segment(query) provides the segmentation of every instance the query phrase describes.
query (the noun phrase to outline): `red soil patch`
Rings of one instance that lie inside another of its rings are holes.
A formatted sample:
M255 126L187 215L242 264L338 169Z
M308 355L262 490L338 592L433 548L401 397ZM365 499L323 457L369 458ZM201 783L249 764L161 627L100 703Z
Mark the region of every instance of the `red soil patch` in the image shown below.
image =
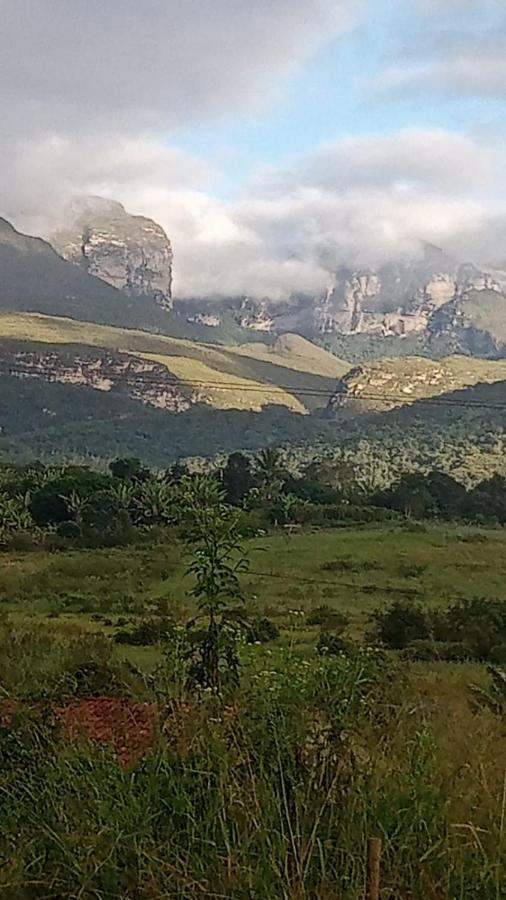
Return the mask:
M0 727L11 729L13 724L15 715L19 711L20 707L19 703L16 700L6 699L0 703Z
M141 703L128 699L98 697L72 701L63 707L56 708L54 712L67 737L74 739L83 736L91 741L111 745L121 764L126 766L133 765L146 756L154 749L158 728L159 718L157 704Z

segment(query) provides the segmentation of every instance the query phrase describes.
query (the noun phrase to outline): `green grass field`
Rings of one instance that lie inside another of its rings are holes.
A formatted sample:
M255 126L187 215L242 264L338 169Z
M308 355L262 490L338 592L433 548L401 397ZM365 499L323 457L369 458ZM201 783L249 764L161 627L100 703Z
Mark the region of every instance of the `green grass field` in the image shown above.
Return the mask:
M269 348L255 342L233 347L226 347L140 331L36 314L0 313L0 338L22 342L38 342L40 353L51 347L57 352L59 346L74 344L86 347L113 349L162 364L182 384L201 387L212 406L221 409L245 409L260 410L263 406L276 403L301 413L325 406L339 378L349 369L349 364L297 335L285 335Z
M506 577L506 532L461 526L409 527L343 529L293 534L276 534L247 540L246 549L251 571L242 577L248 605L292 628L294 617L302 624L305 615L323 602L350 614L359 630L372 610L395 596L411 595L430 605L444 605L457 598L479 596L501 597ZM130 611L142 616L163 600L179 619L192 612L188 593L192 584L185 576L187 562L184 546L174 538L160 543L124 548L79 551L16 553L3 554L0 572L0 604L3 611L19 615L66 614L73 617L85 617L94 612L121 614Z
M381 900L504 900L506 894L506 734L504 714L472 702L471 682L489 690L487 667L476 664L410 663L370 648L348 657L321 657L315 652L318 629L307 626L307 613L323 603L350 614L355 637L363 637L371 611L399 596L412 596L427 604L442 606L459 597L502 597L506 564L506 531L459 527L406 526L267 535L246 542L251 568L243 582L248 610L270 616L282 630L278 641L241 647L241 685L220 698L186 692L177 680L177 656L160 646L134 647L110 643L117 621L170 612L182 623L194 612L184 548L175 537L122 549L54 552L7 552L0 557L0 895L8 900L212 900L364 900L367 840L375 834L382 839Z

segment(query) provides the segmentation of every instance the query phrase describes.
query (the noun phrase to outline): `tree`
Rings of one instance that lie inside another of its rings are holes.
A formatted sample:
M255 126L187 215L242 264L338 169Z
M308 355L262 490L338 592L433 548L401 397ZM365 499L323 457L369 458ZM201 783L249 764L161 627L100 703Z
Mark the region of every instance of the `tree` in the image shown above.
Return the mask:
M79 512L79 523L84 536L104 538L108 541L116 541L127 533L131 523L127 510L119 508L115 494L108 490L102 490L94 493L83 502Z
M405 475L389 490L385 492L377 499L381 504L404 513L408 516L418 518L437 516L444 518L450 518L461 515L465 509L467 498L467 492L464 486L450 476L438 471L434 471L426 475L415 473Z
M84 467L73 466L66 468L61 476L48 481L39 489L35 491L30 501L30 511L35 523L42 526L50 524L56 524L75 519L76 497L83 501L96 492L109 489L112 480L107 475L93 471Z
M142 483L134 494L132 500L132 504L135 511L135 521L144 525L165 525L175 520L177 513L174 487L163 478L152 478L148 481Z
M34 525L28 508L27 497L10 497L0 493L0 543L4 542L11 536L17 532L27 531Z
M227 463L222 471L221 478L227 501L231 504L237 506L242 505L248 493L254 485L255 481L252 470L250 459L244 454L240 452L236 452L231 454L228 458Z
M239 575L248 569L242 544L238 536L238 513L225 504L223 495L214 479L207 476L192 478L183 479L181 487L189 525L188 540L194 554L187 572L195 578L195 585L191 592L201 613L207 619L207 628L192 641L190 677L191 683L219 693L226 682L238 683L239 678L239 662L237 652L237 642L239 631L244 625L243 617L236 607L244 601L239 581Z
M497 519L499 523L506 524L506 479L498 475L480 483L471 493L469 499L469 507L470 511L473 515L491 519Z
M338 494L345 496L356 493L357 489L356 480L356 476L354 468L349 462L342 460L314 460L305 468L304 473L305 478L311 482L315 482L332 489Z
M284 453L278 448L264 448L258 455L256 461L256 468L258 477L263 494L268 501L274 498L281 490L286 479L286 473Z
M141 462L141 460L135 457L128 457L124 458L118 458L112 461L109 465L109 470L112 476L117 479L123 481L142 481L150 477L150 471Z

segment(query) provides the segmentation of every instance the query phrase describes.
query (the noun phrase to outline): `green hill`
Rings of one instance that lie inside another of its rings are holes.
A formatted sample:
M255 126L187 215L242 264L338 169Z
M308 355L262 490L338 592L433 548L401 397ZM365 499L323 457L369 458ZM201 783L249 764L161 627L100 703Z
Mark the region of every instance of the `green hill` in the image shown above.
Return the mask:
M267 404L278 404L302 413L325 407L337 380L347 370L347 364L298 336L285 336L266 351L263 345L251 344L229 348L158 335L60 318L29 314L0 314L0 350L2 341L31 342L40 345L39 354L44 357L50 350L55 359L52 365L58 369L58 347L71 344L123 353L162 367L178 384L195 389L203 401L219 408L260 409ZM17 352L23 353L22 342Z
M506 379L506 360L497 361L460 356L452 356L435 361L422 357L410 357L379 360L351 368L340 380L329 406L329 414L342 409L351 409L361 413L375 409L384 410L405 405L478 384L499 382Z

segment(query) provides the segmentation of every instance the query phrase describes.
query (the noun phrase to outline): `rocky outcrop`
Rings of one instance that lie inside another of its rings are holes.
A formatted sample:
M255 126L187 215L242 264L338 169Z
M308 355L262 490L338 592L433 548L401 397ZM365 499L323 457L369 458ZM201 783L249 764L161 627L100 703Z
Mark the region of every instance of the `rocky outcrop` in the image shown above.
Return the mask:
M354 367L340 379L327 410L327 415L331 416L341 409L350 409L356 412L375 410L383 411L424 399L434 398L475 384L501 382L506 379L506 361L493 361L455 356L437 361L418 357L399 359L385 359Z
M80 385L104 392L118 392L144 405L173 412L183 412L196 403L205 401L204 393L179 383L165 366L124 353L117 353L71 345L59 346L31 345L29 349L14 342L3 341L0 347L0 372L22 379L33 379L51 383Z
M481 297L487 293L501 299L506 288L506 272L484 271L472 264L459 264L435 247L427 244L419 258L385 265L375 270L353 270L341 266L322 298L303 295L293 296L282 303L248 297L211 302L212 306L206 310L193 300L194 315L187 321L215 323L225 311L243 329L276 334L294 332L314 340L329 335L372 335L403 338L410 335L432 336L441 330L456 337L462 332L462 309L469 295L479 293ZM449 321L457 324L455 330L448 326Z
M89 274L96 276L131 297L151 299L164 310L172 309L172 271L173 255L170 242L163 228L150 219L129 214L120 203L93 197L73 201L67 213L68 224L50 237L51 243L64 259L75 263Z
M501 293L505 285L498 273L482 271L472 264L458 264L436 249L428 246L422 259L409 263L389 264L376 271L352 272L342 268L321 302L316 304L314 312L314 328L321 334L378 334L384 336L402 336L426 331L439 311L451 306L456 310L469 293L475 291L489 291Z
M220 316L216 314L208 313L199 313L195 315L187 317L186 321L191 324L196 324L201 325L212 328L216 328L220 326L222 320Z

